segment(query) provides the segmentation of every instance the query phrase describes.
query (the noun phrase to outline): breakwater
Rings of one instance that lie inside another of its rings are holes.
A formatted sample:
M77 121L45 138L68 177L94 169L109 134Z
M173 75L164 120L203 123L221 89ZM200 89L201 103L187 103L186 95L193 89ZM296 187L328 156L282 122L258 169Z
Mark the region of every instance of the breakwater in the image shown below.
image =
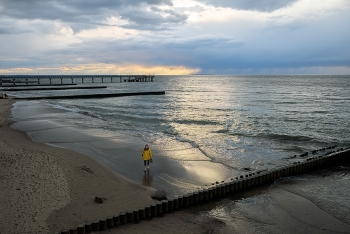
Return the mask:
M49 96L29 97L24 97L20 98L16 97L13 99L18 100L30 100L49 99L81 99L98 98L102 98L119 97L128 96L147 95L164 95L165 93L165 91L156 91L154 92L142 92L122 93L117 93L97 94L77 95L56 96Z
M350 148L341 148L337 150L336 146L324 148L316 151L310 152L311 156L302 160L294 162L292 164L269 170L246 174L230 179L227 181L216 182L203 188L193 192L164 200L158 201L153 204L137 209L130 210L109 216L104 219L97 220L70 229L66 229L56 233L65 234L71 234L75 233L82 234L95 232L118 227L127 223L137 223L143 220L148 219L191 207L207 203L223 198L231 196L235 194L252 188L271 183L277 179L284 177L294 176L315 171L322 169L345 164L350 163ZM305 153L300 157L306 157ZM315 155L317 152L322 154Z

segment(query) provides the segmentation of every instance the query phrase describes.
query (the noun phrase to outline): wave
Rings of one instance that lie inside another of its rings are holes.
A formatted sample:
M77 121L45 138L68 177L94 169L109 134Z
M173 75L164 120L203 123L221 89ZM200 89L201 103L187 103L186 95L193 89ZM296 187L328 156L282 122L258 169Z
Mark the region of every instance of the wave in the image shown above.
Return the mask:
M221 129L219 130L211 132L213 133L228 133L231 131L228 129Z
M178 140L180 142L184 142L188 143L194 148L200 148L198 144L194 141L187 139L184 138L180 136L176 136L176 140Z
M257 133L257 137L273 140L283 141L294 142L310 142L314 140L315 139L307 136L299 135L275 134L271 133L268 134L266 133L259 133L258 135Z
M181 120L177 119L174 119L172 122L180 124L191 125L191 124L198 125L215 125L220 124L216 121L204 120L195 120L185 119Z
M54 104L52 103L46 102L48 105L56 109L65 110L65 111L78 113L80 110L76 108L70 107L66 107L58 104Z

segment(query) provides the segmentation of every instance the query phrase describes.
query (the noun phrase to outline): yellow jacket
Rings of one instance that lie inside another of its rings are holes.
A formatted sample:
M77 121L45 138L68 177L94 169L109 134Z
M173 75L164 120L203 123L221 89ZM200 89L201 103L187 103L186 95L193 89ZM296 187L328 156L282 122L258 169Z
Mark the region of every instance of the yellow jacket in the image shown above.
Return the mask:
M142 153L143 160L148 160L152 159L152 153L150 147L148 150L144 149Z

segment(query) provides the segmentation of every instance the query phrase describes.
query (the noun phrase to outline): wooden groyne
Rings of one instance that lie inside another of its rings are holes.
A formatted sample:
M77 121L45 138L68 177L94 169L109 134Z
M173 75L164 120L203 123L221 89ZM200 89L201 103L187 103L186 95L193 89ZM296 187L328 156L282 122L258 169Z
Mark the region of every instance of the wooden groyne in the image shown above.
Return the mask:
M122 82L153 82L155 75L0 75L0 87L5 83L12 83L14 86L18 83L23 83L27 84L37 82L37 84L41 84L44 79L48 84L53 84L53 81L59 81L62 85L64 80L70 80L73 85L75 80L81 81L81 83L88 82L94 83L100 81L100 83L117 81Z
M321 152L328 151L322 155L311 157L302 161L298 161L286 166L264 171L242 175L220 183L214 183L210 186L190 193L165 200L159 201L154 204L139 208L118 213L110 216L106 218L83 224L75 228L62 230L59 234L79 233L79 234L96 232L120 226L127 223L137 223L143 220L159 216L179 210L215 201L222 198L228 197L251 188L271 183L277 179L284 177L294 176L322 169L345 164L350 163L350 148L334 150L335 146L322 149L316 152ZM315 154L314 150L311 154Z
M16 97L13 99L18 100L30 100L49 99L82 99L101 98L119 97L128 96L148 95L164 95L165 93L165 91L157 91L155 92L143 92L123 93L115 93L101 94L97 94L77 95L57 96L49 96L29 97L24 97L20 98Z

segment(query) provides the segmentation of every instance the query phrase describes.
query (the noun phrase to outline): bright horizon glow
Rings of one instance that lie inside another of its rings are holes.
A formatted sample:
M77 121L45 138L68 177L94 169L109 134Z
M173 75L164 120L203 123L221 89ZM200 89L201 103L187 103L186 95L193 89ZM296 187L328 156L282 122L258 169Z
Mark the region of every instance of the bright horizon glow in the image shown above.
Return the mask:
M146 75L184 75L195 74L199 72L199 69L189 69L185 67L177 66L170 67L156 66L149 66L151 67L136 65L129 65L121 66L105 64L84 64L84 65L64 67L52 68L38 68L34 69L30 68L22 68L4 69L0 69L0 74L7 75L66 75L74 74L78 75L83 74L87 75L102 74L127 75L135 74Z

